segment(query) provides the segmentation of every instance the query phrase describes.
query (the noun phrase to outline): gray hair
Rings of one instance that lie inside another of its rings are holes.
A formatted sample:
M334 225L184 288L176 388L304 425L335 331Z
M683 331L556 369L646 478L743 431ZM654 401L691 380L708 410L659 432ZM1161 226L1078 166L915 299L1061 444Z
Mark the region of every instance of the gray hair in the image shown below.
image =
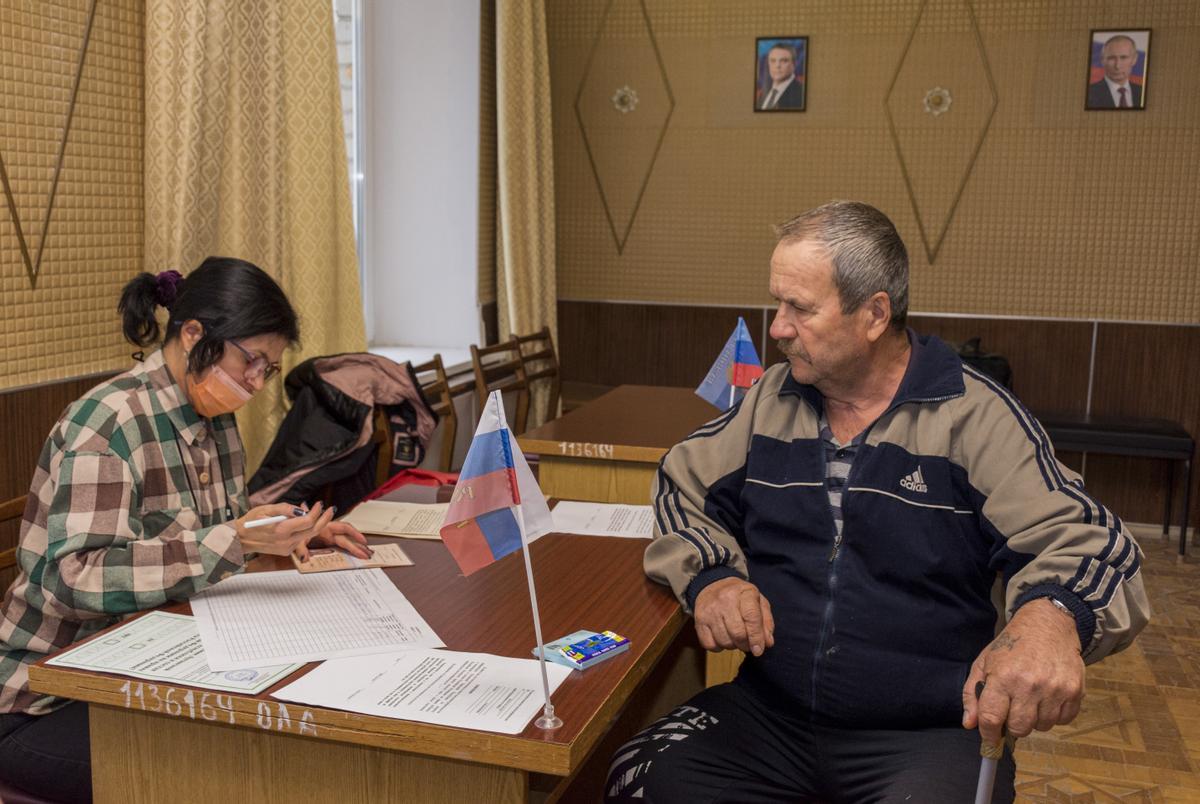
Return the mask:
M834 284L838 292L843 314L852 313L877 292L886 292L891 302L891 327L902 331L906 324L908 308L908 255L904 244L891 220L877 209L865 203L839 200L830 202L801 214L775 228L779 243L809 241L820 244L832 261Z

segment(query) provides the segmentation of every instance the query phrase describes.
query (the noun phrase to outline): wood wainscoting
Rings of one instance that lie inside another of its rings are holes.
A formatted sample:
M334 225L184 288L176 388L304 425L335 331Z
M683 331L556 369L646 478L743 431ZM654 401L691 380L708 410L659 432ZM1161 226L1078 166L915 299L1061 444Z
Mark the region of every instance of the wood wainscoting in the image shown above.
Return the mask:
M909 323L917 331L957 342L980 336L983 350L1006 356L1012 366L1015 392L1033 411L1164 418L1179 422L1195 438L1200 438L1200 326L912 314ZM766 366L783 359L767 332L773 309L761 307L723 307L560 300L558 307L560 360L563 382L588 387L610 387L627 383L693 387L699 384L736 324L738 315L743 316ZM1090 492L1129 522L1161 523L1166 491L1167 464L1159 460L1063 452L1058 457L1071 468L1083 472ZM1182 473L1176 472L1175 506L1182 505ZM1200 526L1200 504L1193 503L1190 524ZM1200 474L1196 473L1191 499L1200 502Z

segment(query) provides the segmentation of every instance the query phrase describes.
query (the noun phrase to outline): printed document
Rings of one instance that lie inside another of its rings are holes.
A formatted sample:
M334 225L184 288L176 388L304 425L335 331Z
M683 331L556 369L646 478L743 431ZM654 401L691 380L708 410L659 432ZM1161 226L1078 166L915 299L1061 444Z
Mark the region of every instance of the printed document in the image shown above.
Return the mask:
M159 611L153 611L49 660L47 664L61 667L104 672L150 680L236 693L256 694L297 669L300 664L291 664L214 672L208 666L195 619L189 616Z
M210 667L219 671L285 662L301 662L445 645L381 569L305 574L292 571L249 573L230 577L192 598L191 604Z
M520 733L545 704L539 664L536 660L508 658L488 654L430 650L414 650L391 654L327 661L293 683L273 693L274 697L307 705L346 710L371 715L511 734ZM546 664L551 694L573 671L557 664Z
M423 504L369 500L358 505L341 520L355 526L361 533L386 536L398 536L410 538L440 539L439 531L449 507L448 503Z
M654 517L651 506L642 506L565 501L560 501L552 511L555 531L574 534L615 536L635 538L652 538Z

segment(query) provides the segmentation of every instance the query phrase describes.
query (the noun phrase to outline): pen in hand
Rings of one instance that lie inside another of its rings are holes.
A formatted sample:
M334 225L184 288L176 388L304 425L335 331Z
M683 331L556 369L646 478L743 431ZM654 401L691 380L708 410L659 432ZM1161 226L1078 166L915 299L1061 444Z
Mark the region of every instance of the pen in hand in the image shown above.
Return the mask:
M247 529L263 526L280 522L291 517L284 515L276 515L248 521L242 526ZM294 507L292 511L292 516L296 517L303 516L308 512L298 507Z

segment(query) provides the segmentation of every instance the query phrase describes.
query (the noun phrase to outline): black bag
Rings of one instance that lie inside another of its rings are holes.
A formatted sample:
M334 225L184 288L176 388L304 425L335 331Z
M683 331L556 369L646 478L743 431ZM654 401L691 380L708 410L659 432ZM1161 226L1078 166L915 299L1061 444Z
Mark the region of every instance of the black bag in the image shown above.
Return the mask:
M986 353L980 347L981 337L974 337L959 345L956 350L962 361L1001 384L1007 389L1012 390L1012 372L1011 367L1007 359L1001 355Z

